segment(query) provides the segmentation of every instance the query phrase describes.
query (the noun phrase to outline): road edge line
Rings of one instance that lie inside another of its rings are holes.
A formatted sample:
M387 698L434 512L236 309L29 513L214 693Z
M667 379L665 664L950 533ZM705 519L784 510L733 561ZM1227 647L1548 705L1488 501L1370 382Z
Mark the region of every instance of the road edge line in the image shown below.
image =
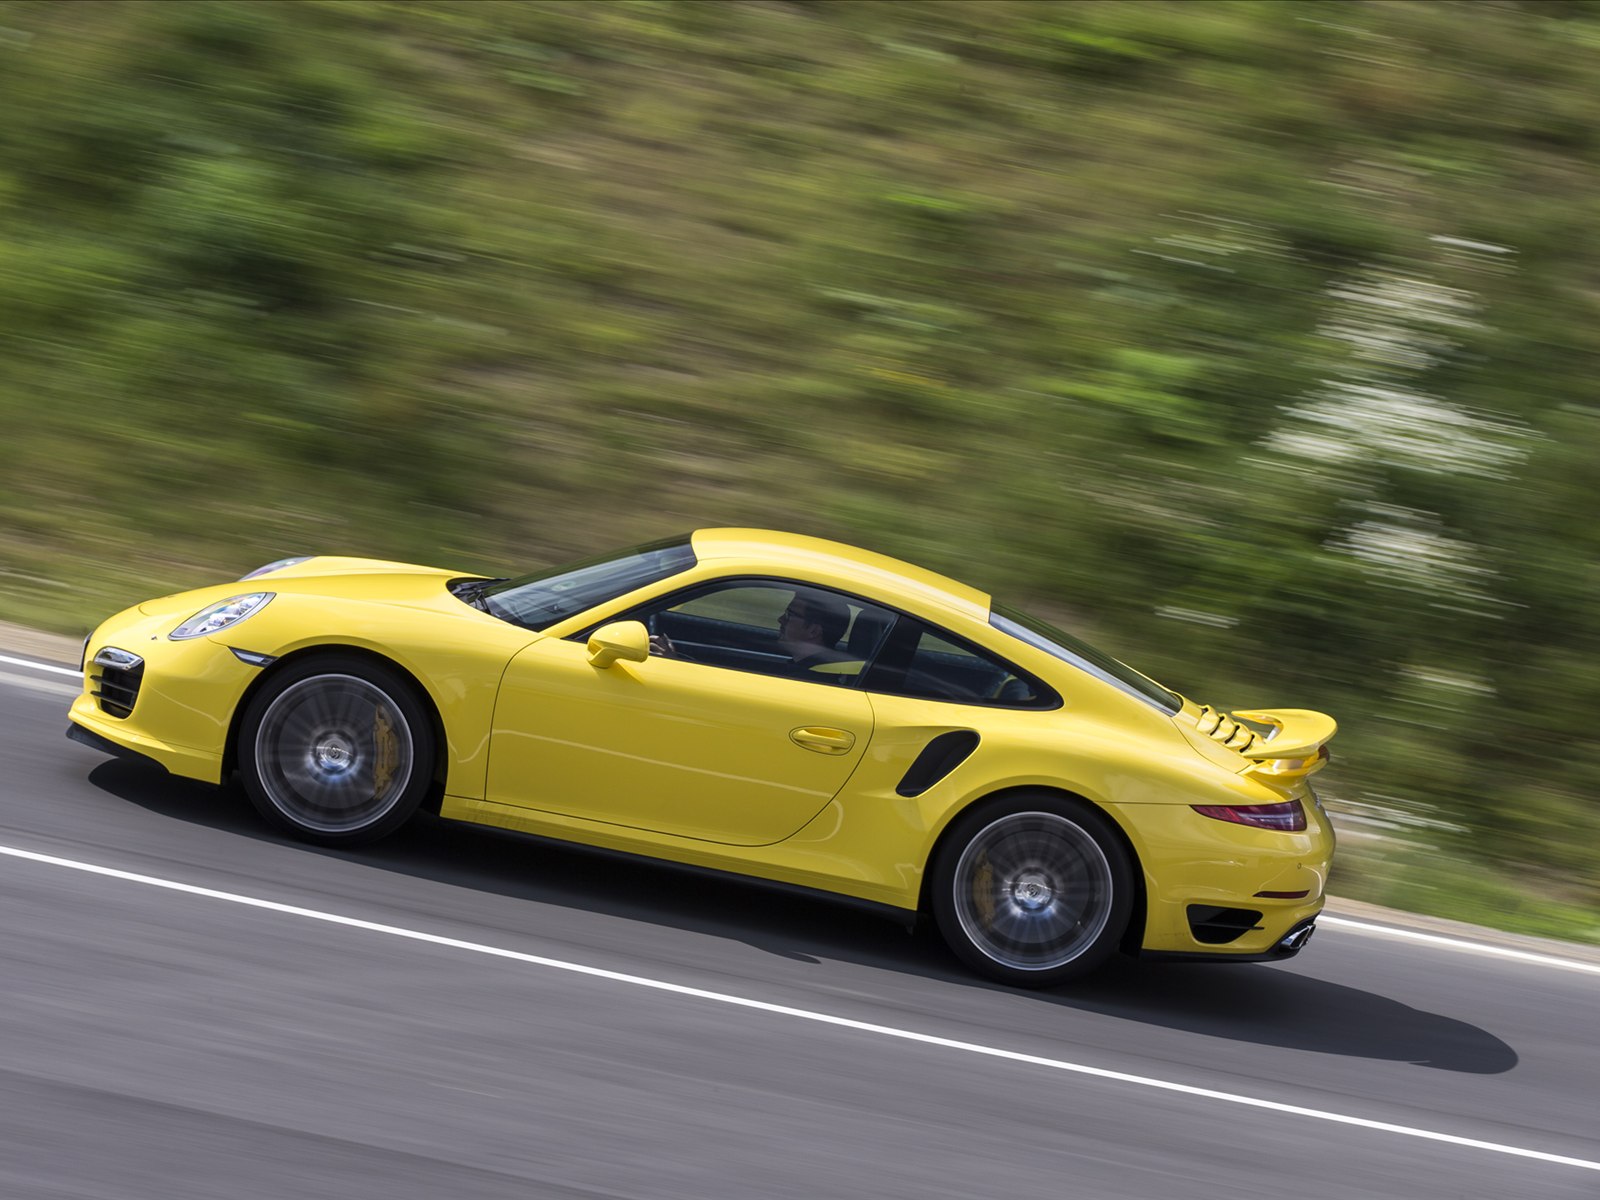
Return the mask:
M1258 1098L968 1042L688 986L340 915L1 845L0 855L284 914L601 979L887 1037L1106 1080L1419 1139L1600 1172L1600 1162Z

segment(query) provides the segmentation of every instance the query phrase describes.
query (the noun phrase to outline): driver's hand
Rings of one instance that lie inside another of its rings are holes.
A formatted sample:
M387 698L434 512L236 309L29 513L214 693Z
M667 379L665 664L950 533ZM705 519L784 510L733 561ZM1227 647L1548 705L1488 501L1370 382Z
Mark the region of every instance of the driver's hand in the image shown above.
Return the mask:
M663 634L652 634L649 639L650 653L654 655L669 657L677 657L677 650L669 638Z

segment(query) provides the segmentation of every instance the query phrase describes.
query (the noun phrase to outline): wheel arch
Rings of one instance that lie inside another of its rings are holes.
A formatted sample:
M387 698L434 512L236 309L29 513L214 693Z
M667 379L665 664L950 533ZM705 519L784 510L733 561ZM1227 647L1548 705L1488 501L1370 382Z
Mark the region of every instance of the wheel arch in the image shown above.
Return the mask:
M1124 953L1137 954L1142 947L1147 911L1145 875L1143 864L1136 847L1119 820L1103 807L1080 793L1061 787L1025 784L1004 788L981 796L949 814L927 857L922 874L917 911L919 916L931 917L932 912L930 891L934 873L934 865L944 851L952 830L964 817L983 808L997 807L1020 796L1050 796L1085 806L1099 814L1117 837L1130 865L1134 888L1128 925L1119 948Z
M441 714L431 694L414 673L392 658L369 648L341 643L323 643L298 649L277 659L263 669L242 694L232 713L226 738L221 776L225 781L238 767L238 738L244 716L255 697L268 682L289 667L317 657L334 657L362 659L398 675L407 685L429 719L437 750L433 767L433 782L421 805L423 810L438 814L448 773L449 745Z

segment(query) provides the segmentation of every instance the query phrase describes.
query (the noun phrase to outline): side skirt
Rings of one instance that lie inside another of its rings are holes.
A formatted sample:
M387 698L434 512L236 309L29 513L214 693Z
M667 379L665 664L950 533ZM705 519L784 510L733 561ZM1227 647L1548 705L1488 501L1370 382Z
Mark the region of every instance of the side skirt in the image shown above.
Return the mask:
M865 916L898 924L911 933L916 929L921 914L916 910L830 891L739 872L687 863L667 857L632 852L515 828L511 826L454 815L444 815L439 819L495 830L548 846L597 857L604 861L621 864L642 863L665 867L690 878L697 877L755 887L771 893L819 902L851 910Z

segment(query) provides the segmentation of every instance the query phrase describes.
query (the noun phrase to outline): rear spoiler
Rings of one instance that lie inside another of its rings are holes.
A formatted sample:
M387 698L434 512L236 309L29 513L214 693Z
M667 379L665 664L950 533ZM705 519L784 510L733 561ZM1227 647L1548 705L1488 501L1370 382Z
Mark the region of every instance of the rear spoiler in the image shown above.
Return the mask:
M1237 747L1239 753L1253 762L1247 772L1280 780L1304 777L1322 768L1330 759L1327 744L1337 732L1337 724L1331 716L1311 710L1279 709L1280 710L1236 711L1233 715L1236 719L1267 728L1267 732L1253 737L1247 745Z

